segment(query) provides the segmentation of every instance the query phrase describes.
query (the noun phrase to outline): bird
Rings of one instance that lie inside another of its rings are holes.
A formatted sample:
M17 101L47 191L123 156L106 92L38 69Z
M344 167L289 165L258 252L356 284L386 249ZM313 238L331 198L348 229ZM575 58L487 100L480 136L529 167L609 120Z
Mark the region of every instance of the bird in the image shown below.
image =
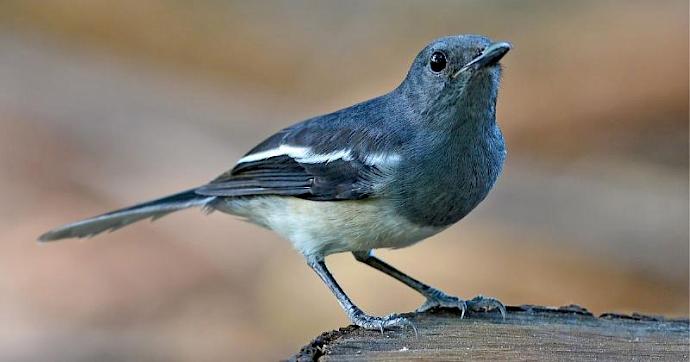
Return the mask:
M487 196L501 173L506 157L505 142L496 119L496 103L502 75L501 59L511 50L512 44L479 35L468 34L441 37L427 44L414 59L404 80L391 92L331 113L314 117L285 128L264 140L240 158L232 169L203 185L178 193L58 227L40 236L38 241L90 237L105 231L112 231L144 219L156 219L173 212L193 207L230 214L271 230L288 240L333 294L352 323L365 329L380 330L411 326L410 321L401 314L375 316L367 314L348 297L327 268L325 257L337 253L350 252L355 259L396 279L424 296L426 300L416 311L421 312L434 308L457 308L464 317L465 311L499 312L505 317L506 309L498 299L480 296L467 300L452 296L407 275L374 255L374 249L407 247L442 231L465 217Z

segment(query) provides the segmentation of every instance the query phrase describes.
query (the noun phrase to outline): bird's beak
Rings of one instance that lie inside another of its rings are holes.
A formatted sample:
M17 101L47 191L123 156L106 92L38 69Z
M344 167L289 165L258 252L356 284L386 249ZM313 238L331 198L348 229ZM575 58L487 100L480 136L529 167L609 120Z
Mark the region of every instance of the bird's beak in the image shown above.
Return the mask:
M451 76L455 78L464 72L470 69L476 70L488 66L495 64L511 49L511 45L506 42L497 42L486 47L482 53L465 65Z

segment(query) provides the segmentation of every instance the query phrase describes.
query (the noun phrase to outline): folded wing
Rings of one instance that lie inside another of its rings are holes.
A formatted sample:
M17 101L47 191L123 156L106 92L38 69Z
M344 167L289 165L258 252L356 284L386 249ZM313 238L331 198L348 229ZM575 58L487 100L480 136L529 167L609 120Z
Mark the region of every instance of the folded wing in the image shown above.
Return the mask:
M371 133L345 128L334 131L321 127L309 127L309 124L303 124L282 131L263 142L242 158L232 170L223 174L208 184L197 189L198 194L208 196L232 197L258 195L284 195L319 201L349 200L366 198L375 194L379 182L392 165L399 161L399 156L393 152L376 152L384 138L372 137ZM306 139L300 135L309 135Z

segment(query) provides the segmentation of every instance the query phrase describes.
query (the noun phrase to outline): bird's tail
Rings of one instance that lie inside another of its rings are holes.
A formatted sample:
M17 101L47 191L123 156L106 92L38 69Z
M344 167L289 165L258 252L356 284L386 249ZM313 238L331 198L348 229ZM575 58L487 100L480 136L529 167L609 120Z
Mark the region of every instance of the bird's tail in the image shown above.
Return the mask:
M50 241L68 238L75 238L90 237L105 231L112 231L141 220L149 218L156 219L176 211L192 207L204 207L216 198L196 194L194 189L192 189L165 197L107 213L102 215L79 221L59 227L47 232L39 237L39 241Z

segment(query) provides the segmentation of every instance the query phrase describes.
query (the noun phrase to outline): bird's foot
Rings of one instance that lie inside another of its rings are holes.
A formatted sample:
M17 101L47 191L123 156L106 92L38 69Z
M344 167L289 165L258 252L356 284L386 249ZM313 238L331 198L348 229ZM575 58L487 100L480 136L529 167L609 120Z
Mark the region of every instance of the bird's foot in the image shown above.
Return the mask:
M502 302L494 298L479 295L470 300L466 301L467 306L470 311L477 312L490 312L495 310L499 311L503 319L505 319L507 314L506 309Z
M372 330L379 330L382 334L386 329L411 327L415 334L416 337L417 333L417 330L413 323L397 314L392 314L382 317L371 316L359 311L355 311L350 316L352 323L365 329Z
M461 314L462 319L468 307L467 303L463 300L457 297L448 295L438 290L434 290L432 294L427 299L416 311L419 312L424 312L434 308L451 308L458 309Z
M438 290L434 290L422 306L417 309L417 312L424 312L434 308L451 308L458 309L461 314L461 318L463 318L467 310L474 312L489 312L494 310L498 310L504 319L506 315L506 308L501 302L494 298L486 297L480 295L470 300L466 301L454 296L450 296Z

